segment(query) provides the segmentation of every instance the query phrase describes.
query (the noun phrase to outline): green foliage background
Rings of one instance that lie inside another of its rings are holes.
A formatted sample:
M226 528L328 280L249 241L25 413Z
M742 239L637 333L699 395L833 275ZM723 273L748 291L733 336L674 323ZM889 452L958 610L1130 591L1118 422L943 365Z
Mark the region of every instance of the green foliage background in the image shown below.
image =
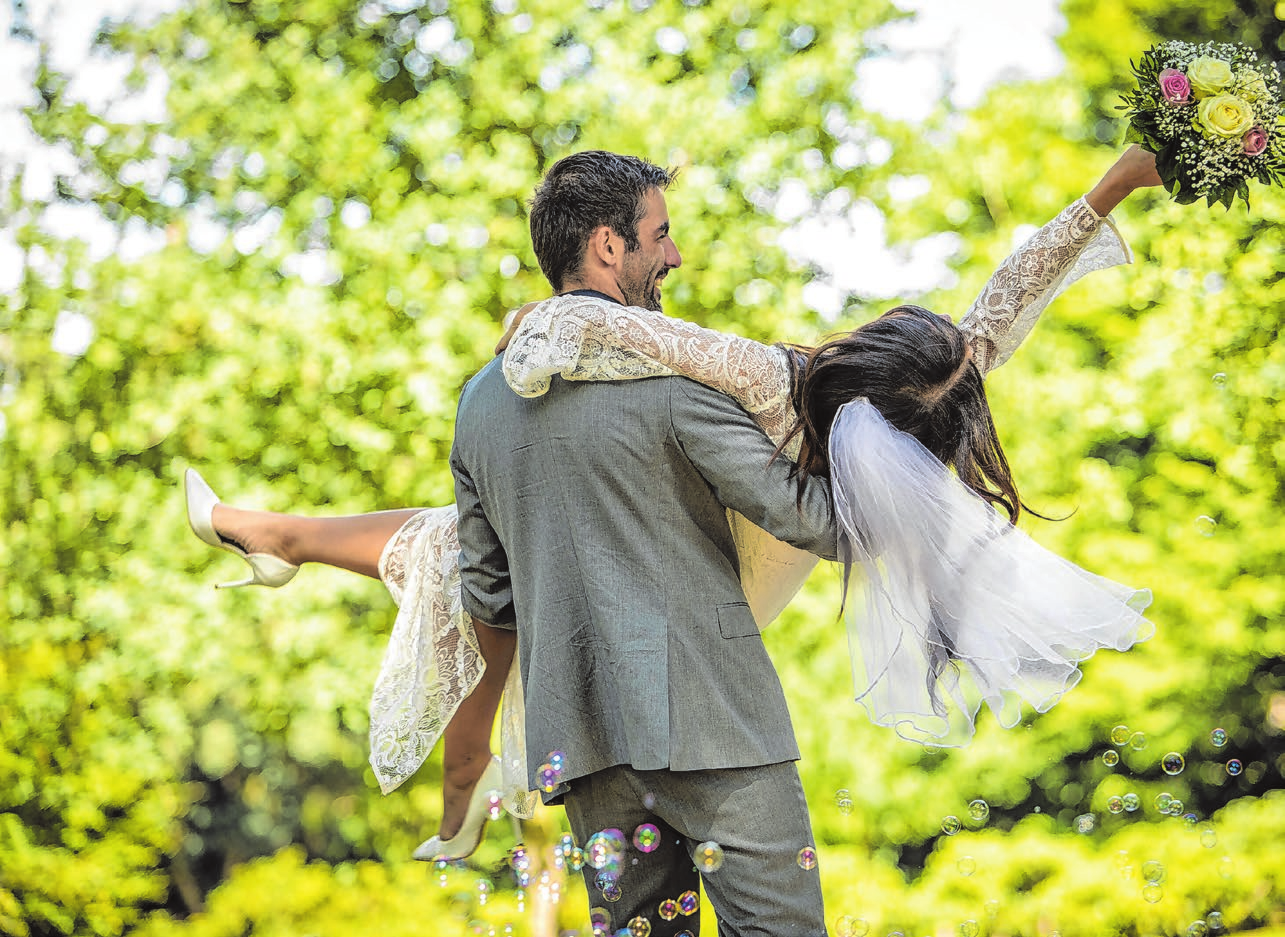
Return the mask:
M1280 57L1283 8L1230 0L1066 0L1065 73L1053 80L1000 85L966 114L945 108L914 127L864 112L849 94L871 28L900 14L889 3L837 4L815 0L391 2L196 0L150 29L115 23L103 32L104 53L132 56L136 87L164 74L170 115L157 125L119 124L68 96L65 77L42 67L31 126L78 161L52 200L95 204L123 230L163 229L166 246L141 258L92 259L85 241L41 227L49 203L22 198L22 168L8 175L0 215L28 259L20 289L0 297L3 622L0 643L0 933L18 935L448 934L585 930L586 896L576 880L561 882L562 901L517 893L502 861L512 838L495 831L470 869L439 872L406 857L438 824L437 758L410 788L382 798L365 763L366 701L393 613L379 584L310 567L283 591L209 589L233 569L188 534L177 481L190 463L237 505L344 514L451 500L447 455L458 388L488 357L504 311L547 292L527 243L523 202L548 163L573 150L605 146L683 168L669 205L687 265L667 283L668 310L761 339L806 341L873 316L887 303L854 301L838 322L821 321L800 298L812 274L780 250L772 198L786 180L800 180L817 201L839 189L884 208L895 243L958 231L957 284L922 301L957 316L1009 249L1017 226L1042 223L1087 189L1113 159L1123 129L1114 110L1131 58L1160 38L1242 39ZM995 414L1026 497L1062 523L1030 522L1033 536L1089 569L1154 590L1157 637L1134 652L1089 661L1082 684L1053 711L1007 733L987 721L968 750L930 753L871 727L850 697L834 572L823 569L766 637L792 701L834 930L1004 934L1175 934L1217 909L1228 929L1284 928L1285 646L1281 533L1285 358L1277 341L1282 303L1285 193L1257 189L1252 212L1181 208L1154 194L1137 195L1117 213L1138 262L1081 283L1051 308L1032 341L990 381ZM80 357L50 347L56 321L69 313L89 317L96 337ZM1110 770L1100 758L1117 723L1147 737ZM949 838L940 823L980 797L990 817ZM560 833L561 815L549 810L526 833L537 854ZM1200 821L1160 816L1152 798L1166 790ZM1166 867L1159 901L1144 900L1146 861ZM913 201L895 200L899 176L929 181ZM1186 771L1168 778L1157 763L1167 750L1185 754ZM1132 790L1143 808L1114 816L1106 800ZM660 29L680 30L685 50L662 52ZM1208 741L1220 724L1232 739L1223 750ZM448 41L414 43L428 24Z

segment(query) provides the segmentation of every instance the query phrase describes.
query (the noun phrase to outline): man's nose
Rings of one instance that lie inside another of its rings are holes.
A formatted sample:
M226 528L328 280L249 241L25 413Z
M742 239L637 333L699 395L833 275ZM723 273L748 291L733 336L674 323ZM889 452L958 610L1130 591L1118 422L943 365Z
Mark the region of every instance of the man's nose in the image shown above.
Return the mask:
M666 245L665 260L667 267L672 268L679 268L682 264L682 258L675 244L671 241Z

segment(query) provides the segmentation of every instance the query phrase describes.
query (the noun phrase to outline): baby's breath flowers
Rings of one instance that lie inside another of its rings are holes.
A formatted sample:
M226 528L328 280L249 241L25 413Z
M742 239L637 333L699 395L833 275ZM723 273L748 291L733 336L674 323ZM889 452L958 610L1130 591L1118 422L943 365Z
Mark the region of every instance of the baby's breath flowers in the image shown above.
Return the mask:
M1133 67L1139 86L1122 97L1129 122L1126 138L1155 153L1158 173L1176 202L1185 204L1205 198L1210 205L1221 203L1229 208L1237 195L1249 204L1248 180L1255 179L1265 184L1285 184L1285 124L1281 117L1281 79L1274 64L1262 61L1247 45L1169 41L1149 49Z

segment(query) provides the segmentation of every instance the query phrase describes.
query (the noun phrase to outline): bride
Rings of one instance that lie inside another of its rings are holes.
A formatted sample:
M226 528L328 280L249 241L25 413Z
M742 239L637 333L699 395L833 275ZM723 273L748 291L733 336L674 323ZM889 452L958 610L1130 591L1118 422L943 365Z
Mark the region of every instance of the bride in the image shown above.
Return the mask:
M939 609L966 604L960 571L948 545L934 553L871 547L872 529L906 521L865 515L852 535L867 598L845 600L857 695L876 721L916 740L957 745L971 736L973 715L983 699L1006 726L1015 723L1021 699L1043 712L1079 679L1076 664L1100 647L1126 648L1146 636L1143 594L1102 580L1050 555L995 518L998 504L1013 522L1023 508L985 403L983 376L1010 358L1054 298L1085 273L1132 261L1127 246L1107 216L1131 191L1159 183L1152 155L1134 146L1127 150L1088 194L1067 207L1003 262L958 325L916 306L901 306L814 349L769 346L591 295L566 294L522 308L501 342L506 379L521 396L540 396L554 375L570 380L616 380L678 373L728 394L741 404L803 475L846 471L878 474L885 466L837 451L830 429L848 402L865 397L928 468L954 468L949 483L959 490L935 507L940 537L950 540L950 517L967 517L989 533L967 561L976 569L1020 563L1037 579L1012 600L1013 633L1001 635L992 610L984 620L952 615L954 631L942 636ZM384 794L404 783L443 738L443 816L439 832L414 851L418 859L465 858L475 850L499 799L516 816L530 817L538 788L554 780L556 757L534 769L527 762L514 634L474 622L460 606L455 506L322 518L235 509L221 503L195 471L187 470L188 517L199 539L246 559L251 577L228 585L285 586L305 561L335 566L383 580L399 609L371 702L370 761ZM746 593L760 627L771 623L802 584L816 561L731 514ZM502 758L491 755L490 734L502 698ZM1084 618L1070 616L1054 581L1075 596ZM896 566L914 569L913 584Z

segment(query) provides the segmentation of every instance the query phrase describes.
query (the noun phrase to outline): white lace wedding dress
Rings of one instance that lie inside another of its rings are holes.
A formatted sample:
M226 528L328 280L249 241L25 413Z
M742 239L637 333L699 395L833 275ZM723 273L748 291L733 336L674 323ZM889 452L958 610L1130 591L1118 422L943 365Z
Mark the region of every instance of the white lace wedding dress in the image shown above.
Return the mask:
M370 704L370 761L383 792L394 790L421 766L465 697L474 689L485 668L471 620L461 607L455 507L426 508L408 521L386 546L379 570L399 609ZM794 421L785 350L713 331L657 313L583 296L562 296L546 301L526 315L505 353L505 377L517 394L536 397L546 391L554 374L569 380L615 380L674 374L693 378L736 399L777 444ZM1082 198L1062 211L1003 262L959 324L973 348L977 365L985 373L1005 362L1029 333L1048 304L1084 274L1132 261L1129 249L1110 219L1098 217ZM761 627L770 623L793 597L817 560L781 542L729 511L748 599ZM535 804L525 758L522 695L516 659L507 679L501 721L505 807L519 816L530 816Z

